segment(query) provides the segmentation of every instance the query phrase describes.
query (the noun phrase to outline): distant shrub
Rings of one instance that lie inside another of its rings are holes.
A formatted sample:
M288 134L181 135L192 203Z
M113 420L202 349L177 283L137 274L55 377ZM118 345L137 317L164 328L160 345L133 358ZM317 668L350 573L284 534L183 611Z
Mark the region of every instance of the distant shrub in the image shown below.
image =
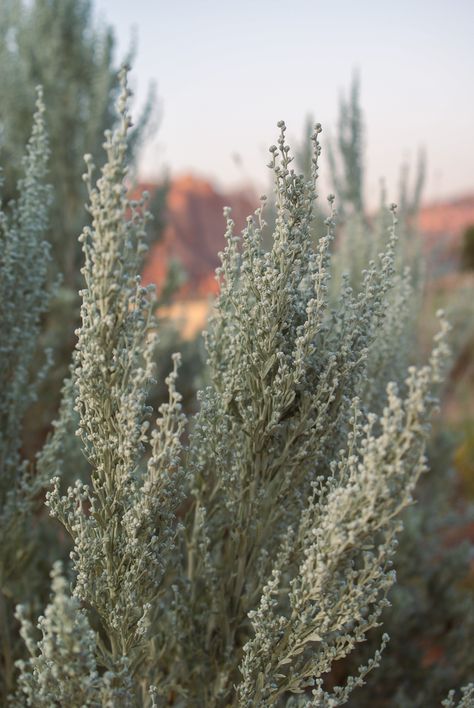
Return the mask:
M463 237L461 255L461 263L463 268L467 270L474 270L474 224L466 228L464 232Z

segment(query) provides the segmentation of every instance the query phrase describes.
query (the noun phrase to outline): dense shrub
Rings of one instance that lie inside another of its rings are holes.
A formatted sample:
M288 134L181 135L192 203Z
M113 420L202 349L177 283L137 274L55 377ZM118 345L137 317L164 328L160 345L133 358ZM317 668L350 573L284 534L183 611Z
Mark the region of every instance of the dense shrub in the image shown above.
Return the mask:
M425 445L446 358L448 325L440 312L440 326L428 364L404 369L392 354L397 345L403 351L408 273L397 273L397 207L386 209L379 225L382 248L368 263L356 287L344 273L337 288L330 287L336 214L332 195L325 231L314 244L312 231L318 167L320 125L312 135L311 175L305 177L294 172L282 122L277 146L270 147L277 215L270 249L263 248L264 204L250 217L241 236L235 235L231 215L227 210L227 244L217 276L221 287L206 336L209 384L200 394L200 411L188 422L182 411L177 386L179 359L176 355L167 383L169 395L155 422L147 404L156 338L153 298L137 277L145 241L147 215L144 202L129 203L125 185L129 94L123 70L119 102L120 126L105 135L106 162L94 187L92 157L86 157L91 224L80 236L84 255L81 324L63 404L54 433L38 460L40 476L24 479L22 464L15 464L7 488L24 490L26 500L35 497L46 473L53 477L45 504L72 540L71 565L53 565L51 601L37 621L25 602L15 610L25 646L12 699L17 706L273 706L333 706L345 704L382 660L386 634L364 663L356 659L353 673L338 687L334 680L337 670L380 625L395 578L393 560L402 525L400 515L410 505L419 476L426 470ZM78 435L91 472L88 483L78 481L64 493L61 484L62 434L72 418L72 401L78 417ZM39 121L39 149L31 148L35 194L41 187L44 132ZM2 274L13 293L21 284L7 259ZM459 705L472 706L473 687L467 687ZM35 244L41 244L42 222L33 220ZM21 359L11 365L8 380L27 365ZM41 298L41 281L30 284L35 298ZM37 325L38 313L24 336ZM21 454L14 437L13 454ZM21 317L23 302L15 304ZM454 694L444 705L454 705Z

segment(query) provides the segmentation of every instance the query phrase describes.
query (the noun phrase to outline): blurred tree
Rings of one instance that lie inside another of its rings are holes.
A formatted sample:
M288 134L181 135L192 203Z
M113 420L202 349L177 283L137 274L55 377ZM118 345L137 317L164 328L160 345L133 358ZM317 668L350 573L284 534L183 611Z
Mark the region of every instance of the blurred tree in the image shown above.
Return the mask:
M313 154L311 148L311 137L313 134L316 121L311 113L306 116L304 124L302 140L295 150L295 165L298 172L302 174L308 179L310 179L313 166Z
M341 96L340 102L337 135L334 147L329 143L328 155L333 184L338 200L338 209L343 214L350 213L365 214L364 193L364 179L365 175L364 162L364 125L362 111L360 105L360 83L357 73L353 77L348 100Z
M51 225L48 236L52 246L54 264L62 276L65 287L76 290L81 259L78 238L87 217L83 207L86 197L81 175L84 171L83 155L91 153L96 164L101 165L104 130L113 126L114 118L112 107L117 93L116 68L114 61L114 40L112 28L94 23L92 3L88 0L3 0L0 4L0 85L3 99L0 108L0 156L5 167L3 198L4 203L17 196L15 190L21 163L22 150L28 135L36 85L43 86L51 148L49 179L55 194L51 215ZM130 152L131 163L153 119L155 100L152 88L144 109L134 130Z
M463 236L461 255L461 264L464 270L474 270L474 225L469 225L465 230Z

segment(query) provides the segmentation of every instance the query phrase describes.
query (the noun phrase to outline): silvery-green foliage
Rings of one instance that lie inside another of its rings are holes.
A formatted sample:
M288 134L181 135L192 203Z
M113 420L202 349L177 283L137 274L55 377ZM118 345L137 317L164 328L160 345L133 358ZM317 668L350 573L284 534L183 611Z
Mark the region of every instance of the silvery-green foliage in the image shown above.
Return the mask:
M96 658L97 638L89 623L86 611L81 606L80 601L69 593L69 584L63 574L61 562L56 562L51 573L52 583L52 597L43 615L39 617L35 628L28 617L26 607L18 606L16 616L20 623L20 632L30 658L16 662L19 674L17 691L10 701L17 708L27 706L42 708L61 706L88 708L112 708L134 706L133 691L127 658L123 657L112 670L101 671Z
M422 708L439 705L451 686L461 686L472 677L474 670L474 656L472 652L472 638L474 630L474 605L472 601L472 591L461 581L469 573L470 549L468 542L457 547L448 542L449 536L459 533L473 520L461 499L457 499L454 471L451 466L452 452L448 434L431 436L428 449L429 474L420 480L416 496L416 503L403 516L404 528L395 559L397 582L390 594L390 606L384 614L384 629L390 636L390 642L384 654L382 670L371 675L364 690L351 698L352 708L365 708L368 698L379 708ZM360 648L359 659L372 653L381 634L380 629L366 645Z
M0 4L0 79L3 99L0 108L0 154L5 161L5 190L9 198L15 193L21 152L27 139L35 86L42 84L48 109L47 126L51 144L50 180L55 190L47 236L52 246L52 259L69 289L77 290L81 253L76 237L88 219L83 207L87 193L81 180L84 153L91 153L96 163L102 165L102 138L105 128L113 126L115 118L114 103L118 92L116 61L114 57L114 34L111 26L94 20L94 4L92 0L3 0ZM146 108L132 130L134 140L129 140L129 159L141 141L148 124L154 99L150 92ZM75 324L71 321L68 325L73 329Z
M26 613L25 608L18 606L16 615L21 624L20 633L25 643L30 656L27 660L16 662L20 671L17 694L13 704L48 708L53 705L70 706L101 706L98 697L99 675L97 669L95 654L96 640L85 613L80 607L78 600L69 594L68 582L62 574L61 563L56 563L52 572L52 600L34 628Z
M28 701L40 689L50 705L163 706L174 700L179 706L341 706L380 662L387 638L341 687L330 687L323 681L338 660L348 657L380 623L394 577L392 560L401 526L400 513L410 503L417 479L426 467L424 449L446 349L444 318L429 363L386 385L388 372L373 359L397 287L396 208L390 210L383 246L363 271L358 289L344 276L336 296L329 291L332 269L330 248L335 228L334 197L329 198L331 214L315 246L312 237L321 126L314 131L311 176L294 173L283 122L277 146L271 148L277 212L271 250L262 247L263 207L252 216L239 237L227 212L227 244L218 273L221 288L206 336L210 384L202 393L185 456L180 443L185 423L175 385L178 359L168 379L169 397L151 434L146 396L153 372L154 323L150 293L136 280L145 233L144 204L128 204L125 187L129 96L124 69L119 107L121 126L106 137L107 162L94 189L90 158L87 176L92 224L81 237L85 259L81 317L71 385L79 418L79 436L91 469L90 485L78 482L62 496L56 478L46 503L73 538L71 596L58 569L53 574L53 599L38 627L43 636L35 643L32 627L19 610L30 660L20 665L19 701ZM74 694L53 682L70 666ZM184 500L185 462L190 500L181 508L182 526L177 522L177 507ZM371 412L367 376L382 399ZM92 621L99 623L94 636L89 629ZM43 467L51 469L47 450Z
M104 129L112 123L112 89L116 71L112 67L113 36L110 28L93 26L91 1L87 0L35 0L29 3L22 0L5 0L0 9L0 34L2 38L0 73L4 99L0 112L1 137L0 148L8 162L6 177L6 189L9 196L15 193L18 158L25 140L26 118L30 111L34 86L39 83L43 86L48 110L48 131L51 143L50 179L54 187L51 221L47 236L52 246L53 261L65 279L67 286L77 289L78 259L77 235L85 222L84 204L85 192L81 179L83 154L87 151L96 154L99 150Z
M410 169L408 164L403 164L400 171L400 181L398 201L399 207L400 237L398 259L398 270L409 269L413 290L413 304L412 308L416 319L421 311L423 294L425 286L426 271L422 253L422 240L418 225L418 218L425 181L426 173L426 159L425 154L421 149L418 156L414 178L410 180Z
M369 630L378 625L388 592L395 579L391 560L401 526L398 515L409 504L418 478L425 468L424 449L426 434L424 418L431 412L430 387L438 380L441 349L435 349L429 366L419 370L412 368L406 381L407 393L404 401L398 394L394 383L387 388L387 403L379 419L374 415L360 421L357 400L347 447L333 467L329 477L315 483L308 505L302 514L292 552L299 560L298 574L290 582L289 600L291 611L285 614L277 600L288 561L276 562L273 572L274 581L265 588L258 610L251 616L255 635L244 647L243 673L244 681L240 689L244 704L272 705L278 697L288 690L298 693L315 682L314 701L305 705L337 705L345 703L352 688L362 682L350 678L347 686L328 693L323 689L322 677L329 671L334 661L348 655Z
M368 352L367 371L365 382L365 389L361 398L368 411L379 412L384 400L384 391L389 381L395 381L401 385L406 371L409 364L417 361L415 344L417 335L416 326L421 305L422 285L420 280L414 276L413 266L414 261L405 257L403 253L406 240L406 222L398 217L397 209L397 241L395 245L394 275L390 290L385 300L385 314L377 332L376 339ZM348 281L355 292L362 292L364 288L364 275L385 249L386 232L391 220L390 210L384 203L383 193L377 216L373 223L369 223L364 215L355 212L348 216L342 224L338 234L337 247L333 258L335 275L332 285L332 297L337 297L341 282Z
M74 453L78 447L75 435L74 425L76 418L74 409L75 401L75 392L73 372L73 366L71 366L70 375L64 380L61 392L61 399L57 417L52 423L52 429L43 446L36 456L36 465L37 473L44 479L48 481L55 477L60 477L65 482L71 476L72 470L65 468L65 457L69 465L74 459ZM74 473L77 476L80 465L76 462Z
M387 219L385 188L382 180L380 194L380 205L374 217L370 215L364 196L366 191L365 179L364 120L360 100L360 86L358 76L353 77L349 99L341 98L336 138L328 144L331 173L337 198L341 224L337 245L336 272L349 272L352 286L356 288L361 285L361 273L370 261L383 249ZM416 220L425 179L425 155L420 151L414 182L410 185L408 164L404 164L401 169L398 205L398 264L402 267L410 266L415 282L419 274L419 241L416 237Z
M416 321L420 310L423 285L419 249L416 234L416 218L424 181L424 158L421 153L413 188L409 190L408 167L404 165L401 172L399 203L397 210L397 238L395 265L396 272L389 296L386 300L386 315L378 333L377 342L371 347L367 370L366 389L362 398L367 410L379 412L388 381L402 383L407 366L415 360ZM386 231L391 222L390 212L386 205L385 186L381 184L379 205L374 215L370 217L365 204L363 125L363 116L360 104L358 80L356 76L352 82L350 100L341 100L337 139L329 151L333 180L342 217L339 225L333 262L335 275L332 286L334 297L339 292L340 284L345 277L357 293L364 288L364 273L385 249Z
M450 691L449 695L441 704L446 708L474 708L474 683L471 683L462 688L461 689L461 695L460 700L456 702L454 690Z
M48 182L53 186L46 239L51 245L50 279L55 280L60 273L62 281L42 322L40 336L43 346L52 350L55 363L39 390L38 402L25 418L26 453L31 457L39 450L58 410L63 379L67 375L75 340L74 331L78 325L80 301L76 292L83 282L80 273L83 253L77 237L89 219L83 205L88 196L82 177L84 153L92 154L95 164L102 167L104 154L102 148L104 130L116 124L114 105L118 93L116 45L113 28L97 16L95 0L1 0L0 5L0 84L2 91L0 110L0 161L3 165L5 181L0 200L3 205L18 194L17 187L23 150L29 135L36 85L42 84L47 108L46 124L51 149L48 167ZM150 89L145 109L135 118L127 149L129 164L134 164L143 139L155 123L154 91ZM75 466L85 467L73 436L63 436L64 457L74 479L81 473Z
M388 383L392 381L402 384L408 365L416 358L413 354L413 341L416 335L415 325L418 313L419 294L415 290L410 269L406 267L402 272L397 272L394 276L392 289L386 301L386 311L375 341L368 354L367 371L362 398L367 410L379 413L384 404L384 392Z
M428 449L433 471L426 480L417 504L405 517L408 526L395 560L399 581L391 594L392 607L385 615L385 629L392 637L384 659L385 671L372 675L366 690L351 699L355 706L365 705L368 695L380 706L422 706L436 704L450 685L459 685L472 675L472 663L469 659L473 618L472 595L460 584L467 571L464 553L450 551L447 559L443 540L446 528L469 523L465 513L454 508L451 492L454 488L450 454L441 455L438 448L431 440ZM379 412L384 404L383 391L388 381L403 382L403 373L409 364L419 359L418 335L424 288L424 269L420 251L421 240L417 231L417 214L424 182L425 166L424 154L420 153L414 180L410 180L408 167L404 165L401 171L397 230L399 235L396 259L396 274L384 321L369 354L365 389L361 397L367 410ZM344 216L338 234L334 261L337 275L333 289L336 294L341 274L345 272L355 290L362 289L363 271L384 247L384 235L389 219L382 185L380 205L373 217L350 204L343 210ZM341 199L349 191L340 175L358 175L359 180L363 179L364 169L355 169L362 156L360 120L346 121L345 139L352 143L352 149L336 152L341 167L337 192ZM426 646L442 648L443 656L429 668L422 666ZM342 107L340 125L344 125L344 115L362 116L355 91L350 109ZM380 634L350 660L348 670L375 647ZM448 311L449 321L455 325L449 339L454 352L459 351L456 322ZM337 146L343 143L344 135L339 134ZM354 192L364 194L362 183Z
M410 501L414 485L425 466L423 453L432 406L431 389L439 380L446 325L442 327L429 367L410 369L399 393L395 384L386 387L384 404L379 414L366 415L364 402L358 398L364 391L372 347L384 322L396 278L394 272L396 236L395 208L383 252L366 268L360 292L354 292L345 278L334 305L328 293L331 274L330 246L334 230L335 210L326 221L326 232L313 248L311 234L316 187L319 125L313 135L313 168L310 180L293 172L283 122L278 145L271 148L277 212L272 249L266 252L262 242L262 209L249 219L241 237L236 236L228 213L227 245L218 274L221 287L207 336L211 386L203 392L190 446L189 461L193 475L193 505L187 519L185 573L172 613L173 638L167 640L161 653L167 663L159 677L194 705L272 705L315 685L314 706L344 703L349 693L380 660L379 652L346 687L327 695L320 681L336 660L347 656L379 620L395 575L389 567L400 525L397 516ZM174 653L179 659L175 666L167 662Z
M44 367L38 372L33 370L34 358L37 354L41 318L47 308L50 294L47 289L50 248L44 239L48 221L48 206L50 202L50 191L44 182L47 169L48 143L44 123L44 107L41 89L38 89L32 133L23 162L24 175L19 183L19 199L0 215L0 326L1 330L0 357L0 532L2 539L0 550L0 587L4 591L10 576L15 573L27 553L25 525L29 523L35 498L48 480L42 474L33 474L31 462L23 459L21 453L23 419L28 408L35 399L38 385L44 375L49 362L46 354Z
M92 186L93 166L89 157L86 179L89 191L92 226L85 229L81 237L85 259L80 328L74 363L73 380L79 417L79 435L91 469L90 484L77 483L61 497L57 478L47 500L51 513L61 521L73 539L74 595L98 614L106 639L98 644L100 664L115 673L125 664L129 679L140 670L143 650L146 646L150 615L160 590L160 583L173 552L176 522L174 513L182 498L182 478L179 466L180 442L184 419L180 411L180 397L175 388L178 359L168 380L169 402L163 405L154 430L150 433L150 412L146 404L147 391L153 375L154 332L153 303L150 291L141 287L137 273L144 246L146 214L142 203L129 203L125 187L127 135L130 125L127 103L129 95L125 68L121 74L122 91L118 103L121 124L115 131L106 133L105 147L107 160L96 186ZM149 444L152 454L144 460L145 448Z

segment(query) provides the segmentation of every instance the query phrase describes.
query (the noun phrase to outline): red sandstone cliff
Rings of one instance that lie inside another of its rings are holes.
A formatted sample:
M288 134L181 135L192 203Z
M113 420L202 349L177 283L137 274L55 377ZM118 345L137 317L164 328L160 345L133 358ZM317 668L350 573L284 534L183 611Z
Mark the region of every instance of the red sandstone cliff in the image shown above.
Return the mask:
M216 292L217 284L214 278L214 272L219 263L218 253L225 248L224 234L226 225L223 215L223 208L229 205L232 209L232 217L236 223L236 232L240 231L245 224L246 217L254 211L257 205L257 198L249 192L237 192L224 195L216 190L208 181L189 175L173 180L167 196L167 203L165 219L166 224L163 239L151 249L143 275L144 284L156 283L159 289L165 281L168 267L171 260L178 260L186 272L187 279L179 294L182 298L199 298ZM151 194L153 185L144 185Z
M473 194L450 200L445 200L426 205L421 208L419 216L419 227L422 233L435 237L438 234L448 233L453 235L454 239L459 239L467 226L474 224L474 196Z
M463 235L466 228L474 224L474 194L469 194L462 197L440 201L422 206L419 215L418 225L423 239L423 246L428 262L437 265L445 263L448 269L458 268Z

